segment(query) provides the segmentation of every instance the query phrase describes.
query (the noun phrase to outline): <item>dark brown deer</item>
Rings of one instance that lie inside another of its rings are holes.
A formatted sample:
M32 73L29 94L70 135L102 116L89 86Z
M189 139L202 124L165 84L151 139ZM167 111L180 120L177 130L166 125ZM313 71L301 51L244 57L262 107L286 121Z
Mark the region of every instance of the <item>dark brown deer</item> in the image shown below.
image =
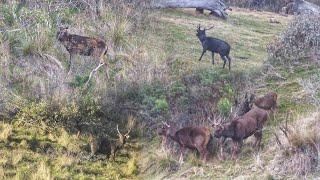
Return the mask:
M276 109L277 105L277 94L274 92L270 92L268 93L263 96L258 98L254 101L254 105L260 108L267 110L272 110L272 111Z
M108 51L108 47L105 42L106 41L97 38L87 37L74 34L69 34L68 29L68 27L60 27L59 31L57 33L57 38L65 47L69 54L69 65L70 65L68 74L70 74L71 73L73 64L72 60L72 56L76 54L78 54L84 56L91 56L98 59L99 60L99 64L95 69L90 72L88 83L92 76L101 66L105 65L106 66L107 76L109 79L108 69L107 65L103 60L103 56L106 55L107 51Z
M244 99L239 105L237 108L236 115L239 116L243 116L243 115L251 110L253 106L253 101L254 103L255 96L254 94L250 94L246 93Z
M266 121L267 121L268 115L267 111L259 108L254 108L241 117L237 117L230 122L221 125L214 124L215 128L214 136L217 138L231 138L233 142L232 158L235 159L239 150L240 147L242 146L243 140L253 135L255 136L256 140L254 144L254 146L259 148L260 146L261 141L262 137L262 129Z
M90 133L89 139L89 143L91 151L91 154L92 156L98 153L107 155L108 159L109 158L111 157L115 162L115 158L117 154L117 153L123 149L126 143L130 136L129 135L131 131L131 129L130 128L126 134L122 134L119 130L117 124L118 139L116 140L111 140L111 141L106 137L95 137L91 134Z
M208 151L207 147L209 142L212 138L211 133L209 128L192 126L182 128L182 129L178 130L172 125L166 124L168 123L163 123L163 126L159 129L158 130L158 134L162 136L168 137L179 144L180 148L180 155L179 162L182 163L183 161L183 156L186 149L187 148L192 149L196 149L200 154L200 158L206 161L208 157Z
M115 161L116 154L122 150L127 142L127 141L130 137L129 135L132 129L132 128L131 126L129 130L128 130L126 134L122 134L119 130L117 124L118 140L112 143L111 146L111 153L113 161Z
M97 153L105 154L109 157L107 158L111 157L115 162L115 158L118 152L120 152L124 147L130 137L130 133L135 124L135 118L134 118L131 116L129 116L128 121L128 129L127 133L123 134L119 131L118 124L116 128L118 135L118 139L114 140L109 140L108 138L104 137L95 137L91 134L90 133L89 139L89 143L91 151L91 155L95 155Z

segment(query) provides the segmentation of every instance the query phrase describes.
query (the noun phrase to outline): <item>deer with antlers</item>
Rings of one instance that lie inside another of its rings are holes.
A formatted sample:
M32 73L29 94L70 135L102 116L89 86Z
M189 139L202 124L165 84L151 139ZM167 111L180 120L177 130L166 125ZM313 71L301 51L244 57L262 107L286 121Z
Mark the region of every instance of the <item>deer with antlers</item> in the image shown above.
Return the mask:
M196 34L201 43L203 48L202 53L199 60L200 61L207 50L212 52L212 64L214 64L214 53L218 53L223 61L224 61L223 67L224 69L227 61L229 62L229 71L231 68L231 59L229 55L231 47L228 43L220 39L206 36L206 31L211 29L215 26L213 26L207 29L205 28L201 30L201 27L199 23L197 30L197 34Z
M253 135L255 136L256 140L254 144L255 147L259 148L260 146L261 141L262 137L262 129L264 125L268 118L268 115L267 111L259 108L254 108L242 116L234 118L231 122L225 123L223 124L214 122L213 127L215 128L214 135L217 139L223 137L223 141L227 138L231 138L233 142L232 155L232 159L236 159L239 150L243 143L243 140ZM221 148L222 148L223 142L221 142Z
M110 140L105 137L95 137L91 134L90 133L89 139L89 143L91 151L91 155L95 155L97 153L105 154L109 157L110 157L110 155L114 162L115 160L115 158L118 152L120 152L124 147L130 137L130 133L135 124L135 119L131 116L129 116L128 121L128 129L126 133L124 134L121 133L117 124L116 128L118 137L118 139L117 140L113 140L109 141Z
M96 68L92 70L87 81L87 83L89 82L92 76L100 67L104 65L106 66L106 71L108 79L109 77L107 64L103 61L103 56L107 54L108 48L104 40L96 38L89 37L77 35L75 34L70 34L68 31L68 27L60 27L58 32L57 33L57 38L65 47L69 54L69 65L70 65L68 74L70 74L72 70L73 63L72 58L73 55L78 54L84 56L91 56L98 59L99 60L99 64Z
M185 127L178 130L175 126L162 122L163 124L164 125L157 130L158 134L165 137L166 140L168 137L179 144L180 148L180 155L179 162L183 164L183 156L186 149L186 148L191 149L196 149L200 154L201 160L202 158L205 162L207 160L208 156L208 145L210 140L212 140L211 132L209 128L205 127L201 127L193 126Z

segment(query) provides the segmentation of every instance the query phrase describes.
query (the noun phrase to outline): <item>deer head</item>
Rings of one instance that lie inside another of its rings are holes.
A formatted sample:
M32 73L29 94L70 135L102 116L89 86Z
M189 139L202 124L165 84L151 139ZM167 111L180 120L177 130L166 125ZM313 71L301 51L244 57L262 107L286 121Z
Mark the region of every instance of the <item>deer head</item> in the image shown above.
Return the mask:
M126 134L122 134L119 130L118 126L117 124L117 129L119 140L121 144L125 144L127 139L131 138L130 137L130 135L129 135L131 131L131 128L128 130Z
M157 131L159 136L160 135L164 136L166 137L171 136L173 137L177 130L175 126L174 125L170 125L166 122L163 122L162 120L162 124L163 124Z
M197 28L197 34L196 35L200 38L201 37L205 37L206 36L206 32L204 31L212 29L214 26L210 26L212 27L205 29L207 28L203 28L203 30L201 30L201 28L200 23Z
M129 135L131 131L135 124L135 118L133 116L129 116L128 119L127 126L128 130L127 133L123 134L119 131L118 125L117 124L117 129L119 140L121 144L125 144L127 139L131 138L130 137L130 135Z
M69 35L68 31L68 27L59 27L59 31L57 32L57 36L56 36L59 41L63 41L67 40L68 35Z

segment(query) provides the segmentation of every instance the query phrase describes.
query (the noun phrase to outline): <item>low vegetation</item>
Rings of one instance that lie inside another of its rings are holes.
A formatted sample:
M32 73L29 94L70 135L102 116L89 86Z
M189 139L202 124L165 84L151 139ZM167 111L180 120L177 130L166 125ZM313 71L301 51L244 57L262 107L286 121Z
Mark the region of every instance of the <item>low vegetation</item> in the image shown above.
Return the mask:
M319 176L315 158L314 143L319 151L319 139L314 132L318 131L316 118L319 95L318 52L311 53L319 47L316 25L317 17L312 18L283 16L269 12L257 12L244 9L234 8L227 21L196 14L194 10L181 9L151 10L145 7L148 3L129 3L125 0L102 3L96 8L95 2L62 0L37 2L27 1L8 1L0 3L0 103L0 179L83 179L135 179L140 178L151 179L202 178L206 179L221 178L297 178L302 176L308 178ZM178 163L177 146L169 140L167 149L161 148L161 138L155 133L162 121L176 124L178 129L190 125L211 127L212 122L218 115L226 123L235 113L235 109L244 98L246 92L259 96L271 91L278 93L278 104L275 115L264 125L261 151L256 151L250 147L251 139L246 140L236 162L231 160L230 141L226 142L226 160L218 159L218 142L214 137L211 145L213 149L206 163L202 162L196 152L187 154L182 165ZM108 53L102 58L109 66L109 80L103 70L99 70L94 78L85 86L91 72L99 63L92 57L74 55L73 73L68 76L69 64L69 54L55 36L60 25L69 27L69 33L92 37L96 37L105 41L108 47ZM232 70L222 69L223 60L219 57L214 58L217 65L212 66L210 53L203 56L202 61L198 61L202 51L201 44L195 35L199 23L207 27L214 25L213 29L207 32L208 36L222 39L231 45ZM90 137L100 140L105 138L112 143L114 148L119 147L114 160L108 158L107 154L92 151ZM120 134L130 131L125 143L120 143ZM270 17L277 19L281 23L270 23ZM305 127L299 130L298 125L305 121ZM296 39L304 31L303 41ZM287 136L278 127L285 127ZM292 117L286 118L287 113L292 111ZM283 161L288 162L286 166L281 165ZM311 115L311 118L297 118ZM292 18L297 23L289 23ZM311 29L312 33L304 32ZM276 38L283 30L283 34ZM298 46L291 46L293 42Z

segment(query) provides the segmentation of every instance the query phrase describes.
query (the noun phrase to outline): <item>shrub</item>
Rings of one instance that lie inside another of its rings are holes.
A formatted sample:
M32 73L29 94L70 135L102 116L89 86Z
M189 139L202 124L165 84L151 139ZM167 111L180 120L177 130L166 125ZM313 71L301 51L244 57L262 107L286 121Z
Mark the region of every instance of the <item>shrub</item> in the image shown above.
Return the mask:
M155 109L156 111L167 112L169 108L169 106L166 100L167 99L162 98L164 99L157 99L155 102Z
M310 57L312 53L320 52L320 15L302 15L296 17L283 34L272 43L268 47L268 52L270 56L280 62L285 63L300 60L304 60ZM319 54L314 54L318 56L317 59L319 58Z
M221 116L226 117L228 117L231 111L231 108L232 106L230 102L227 98L223 98L219 100L218 105L218 110Z
M33 102L21 109L21 111L17 114L16 118L16 122L20 125L29 126L40 126L41 131L42 130L46 130L46 128L47 128L45 123L49 121L47 120L50 120L49 116L50 116L47 103L43 101L39 102Z

